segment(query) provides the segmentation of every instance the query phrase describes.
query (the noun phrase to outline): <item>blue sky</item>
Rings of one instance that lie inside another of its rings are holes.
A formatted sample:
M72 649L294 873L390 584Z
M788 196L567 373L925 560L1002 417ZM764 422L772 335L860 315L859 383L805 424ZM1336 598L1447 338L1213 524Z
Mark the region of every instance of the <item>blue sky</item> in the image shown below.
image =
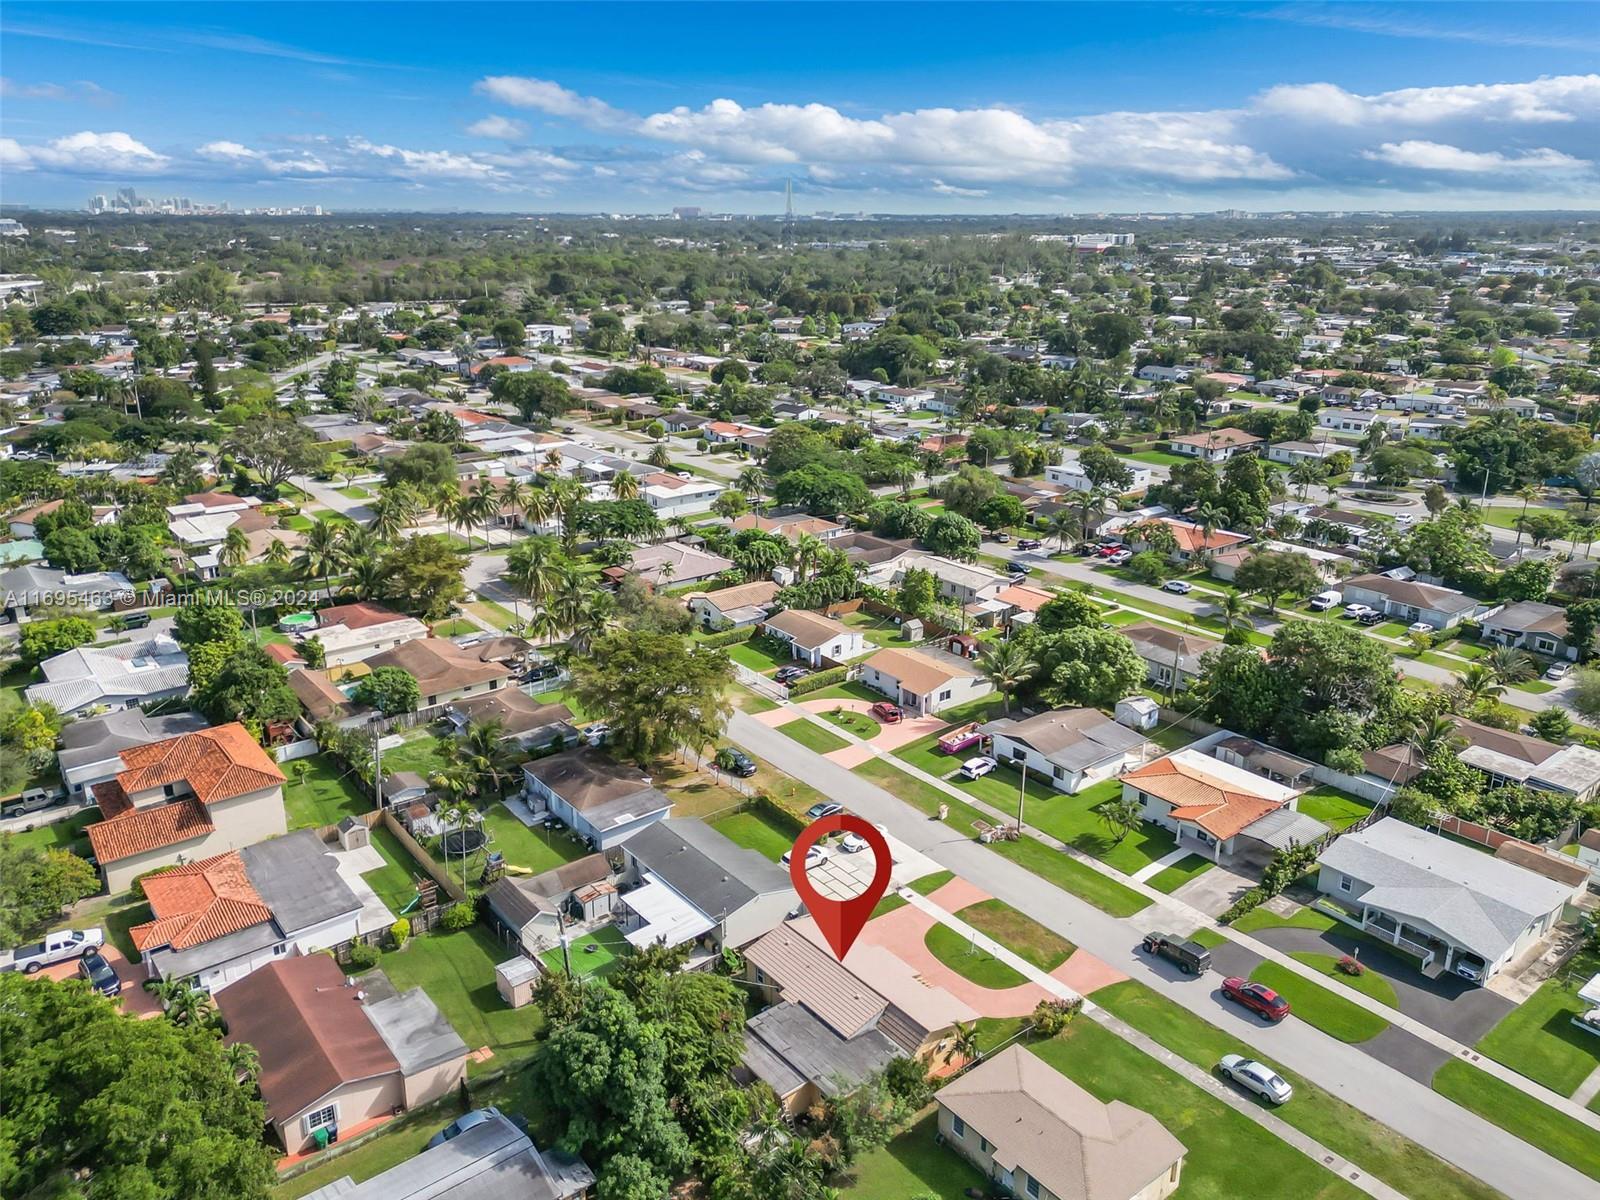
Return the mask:
M658 211L677 205L776 212L792 176L799 211L989 212L1273 208L1594 208L1600 191L1600 7L1592 4L606 4L9 4L0 13L4 77L0 121L0 200L78 206L92 193L132 184L143 194L246 204L320 203L331 208Z

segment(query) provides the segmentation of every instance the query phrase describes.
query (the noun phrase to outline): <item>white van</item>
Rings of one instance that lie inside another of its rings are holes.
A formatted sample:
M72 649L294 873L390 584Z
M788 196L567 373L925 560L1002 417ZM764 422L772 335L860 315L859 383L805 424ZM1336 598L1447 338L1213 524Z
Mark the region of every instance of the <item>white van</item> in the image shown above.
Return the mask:
M1320 612L1329 610L1339 604L1342 598L1338 591L1329 590L1317 594L1310 599L1308 607L1312 610Z

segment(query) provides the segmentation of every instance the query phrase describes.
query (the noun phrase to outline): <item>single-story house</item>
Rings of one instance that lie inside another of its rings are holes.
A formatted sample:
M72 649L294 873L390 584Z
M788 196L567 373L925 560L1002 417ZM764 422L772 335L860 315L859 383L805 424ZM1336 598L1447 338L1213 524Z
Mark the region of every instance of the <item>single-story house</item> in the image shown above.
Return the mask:
M1342 588L1344 604L1363 603L1391 618L1408 624L1422 622L1440 630L1450 628L1471 615L1478 606L1475 600L1456 590L1398 578L1388 574L1369 574L1346 579Z
M865 1025L848 1034L807 1005L785 1000L766 1008L745 1022L745 1050L736 1077L765 1081L779 1098L786 1116L797 1117L821 1101L847 1095L903 1054L899 1046L875 1025Z
M766 619L762 630L769 636L788 643L792 657L803 661L813 668L821 667L826 662L840 665L863 654L867 646L862 633L822 614L800 609L788 609Z
M540 1150L506 1115L494 1115L449 1139L427 1148L357 1185L348 1174L307 1195L306 1200L511 1200L581 1200L589 1195L597 1177L581 1158L553 1149Z
M581 910L584 923L600 920L615 911L617 890L611 882L611 867L604 853L594 853L528 878L505 877L495 882L484 892L492 922L504 939L515 942L524 954L536 955L558 944L563 930L569 928L574 910Z
M270 1125L289 1154L300 1153L376 1119L431 1102L455 1091L464 1077L468 1048L421 987L400 994L379 970L351 982L331 955L312 954L277 960L217 992L215 1000L228 1029L227 1042L253 1045L261 1062L257 1081Z
M376 654L407 642L428 637L428 628L423 622L375 604L362 602L325 608L317 613L317 629L309 636L315 636L323 649L326 666L331 668L367 659Z
M669 521L678 516L702 513L710 510L715 500L727 488L714 481L698 477L683 479L675 474L657 472L640 478L639 495L661 520Z
M1193 635L1151 622L1140 622L1119 628L1119 632L1133 643L1134 649L1147 665L1147 679L1160 688L1184 689L1199 675L1203 656L1222 647L1220 640Z
M576 745L580 736L570 709L565 704L542 702L515 687L507 687L494 692L457 701L446 706L445 715L459 734L465 734L472 724L498 723L502 740L510 741L523 750L538 750L557 744Z
M119 572L100 572L72 575L60 570L29 564L0 573L0 606L18 620L31 608L69 609L75 607L98 611L110 609L116 601L131 599L135 594L134 584ZM163 579L145 586L161 590L167 586ZM69 610L58 615L71 615Z
M706 631L720 631L757 624L764 619L774 603L779 584L771 580L759 580L711 592L696 592L687 596L687 607L699 626Z
M1560 882L1390 817L1336 839L1319 855L1318 889L1358 926L1422 959L1425 970L1435 965L1444 972L1463 964L1485 981L1546 936L1556 924L1573 889Z
M1253 452L1263 442L1262 438L1239 429L1229 427L1210 430L1171 438L1169 444L1172 453L1193 457L1212 463L1226 462L1237 454Z
M1459 743L1455 757L1486 775L1491 787L1517 783L1533 789L1574 797L1579 803L1587 803L1600 793L1600 752L1579 744L1559 745L1539 738L1504 730L1460 717L1450 717Z
M1018 767L1025 765L1034 775L1048 778L1055 789L1072 795L1093 783L1110 778L1143 761L1151 744L1145 737L1093 708L1057 709L1024 719L1005 718L987 723L981 730L992 738L992 756L999 761Z
M964 563L940 556L923 553L912 553L901 558L896 567L896 581L903 577L905 572L913 568L928 571L937 580L940 597L963 606L993 599L1004 588L1010 583L1010 577L977 564Z
M1148 523L1164 526L1172 533L1175 544L1169 555L1170 560L1176 563L1187 563L1200 554L1226 551L1249 541L1248 535L1217 529L1208 532L1200 525L1161 516ZM1129 529L1130 547L1136 549L1146 548L1149 544L1143 540L1140 530L1145 521Z
M301 667L289 671L288 681L310 723L314 725L329 721L346 728L364 725L371 713L372 709L355 704L324 670Z
M1209 563L1209 573L1215 578L1230 582L1234 581L1239 566L1257 553L1265 551L1298 555L1310 562L1324 582L1332 583L1337 580L1340 564L1349 566L1351 559L1330 551L1278 541L1267 541L1241 545L1213 554Z
M174 867L148 877L143 883L154 920L130 927L129 936L154 979L191 979L195 986L210 992L225 987L284 955L309 954L341 944L366 931L359 927L363 903L339 874L336 860L312 830L303 829L250 846Z
M668 817L673 801L652 784L650 777L632 765L616 761L599 748L585 746L522 764L525 797L535 812L547 810L601 850L611 848L651 824Z
M1076 455L1071 455L1059 464L1046 465L1045 476L1049 482L1076 492L1088 492L1093 490L1094 484L1084 472L1080 460ZM1124 491L1130 493L1144 492L1155 480L1154 470L1150 466L1124 458L1123 463L1132 476L1131 482Z
M1537 601L1522 601L1506 605L1482 618L1481 627L1483 636L1498 643L1541 654L1573 660L1578 656L1578 649L1567 642L1568 628L1566 612L1564 608Z
M1309 442L1291 440L1273 444L1267 449L1266 456L1269 461L1293 466L1303 462L1321 462L1336 454L1349 449L1335 441Z
M1292 811L1298 795L1297 790L1187 747L1123 774L1123 797L1140 802L1144 818L1176 834L1180 848L1187 845L1218 862L1237 851L1258 850L1240 843L1241 838L1264 844L1274 851L1292 842L1307 843L1328 833L1327 826ZM1283 810L1290 810L1290 817L1264 820Z
M625 888L621 893L621 927L629 943L641 947L660 942L670 947L696 941L709 954L719 953L723 947L743 947L776 927L800 905L787 870L756 852L739 846L704 822L692 819L666 819L649 824L622 843Z
M1211 747L1213 757L1288 787L1299 789L1311 786L1315 764L1243 735L1231 735L1220 740Z
M972 1163L1007 1194L1037 1200L1161 1200L1178 1190L1187 1148L1152 1116L1121 1101L1103 1102L1025 1048L1014 1044L942 1087L936 1095L938 1129L944 1144Z
M625 568L607 568L601 576L610 582L619 584L626 575L632 574L655 587L674 587L689 583L704 583L735 567L731 560L679 541L671 541L640 548L633 552L630 564Z
M397 667L417 679L420 691L419 710L424 711L441 707L466 698L497 690L506 685L511 673L505 666L494 662L485 662L469 648L464 649L447 640L429 637L406 642L365 659L365 665L374 671L384 667Z
M986 695L993 691L993 684L959 657L940 651L925 649L890 649L878 651L862 663L859 681L864 685L883 694L895 703L920 715L933 715L943 710Z
M752 529L778 534L794 541L802 534L810 534L826 543L849 532L846 527L826 518L813 516L803 512L777 512L764 515L752 513L743 514L731 523L730 528L736 532Z

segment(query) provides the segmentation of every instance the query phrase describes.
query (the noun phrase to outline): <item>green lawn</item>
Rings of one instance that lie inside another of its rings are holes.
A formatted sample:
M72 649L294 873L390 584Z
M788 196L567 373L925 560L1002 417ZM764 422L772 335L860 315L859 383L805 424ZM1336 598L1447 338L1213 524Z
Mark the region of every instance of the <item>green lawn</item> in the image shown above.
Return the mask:
M614 971L622 958L631 952L631 947L620 930L616 926L606 925L571 941L564 960L562 948L556 947L541 955L541 961L554 973L564 973L568 959L575 978L602 978Z
M1041 971L1048 973L1054 970L1069 958L1076 948L1072 943L1001 900L991 899L964 908L956 915Z
M1271 961L1259 964L1249 978L1273 989L1290 1002L1293 1017L1304 1021L1345 1042L1357 1043L1369 1040L1388 1028L1387 1021L1339 995Z
M283 789L289 829L314 828L335 824L345 816L362 814L373 810L375 799L364 792L360 779L352 772L344 772L332 758L322 753L284 764L282 768L289 781Z
M841 708L816 714L829 722L863 740L868 740L875 736L882 728L878 721L868 714L853 711Z
M421 728L406 735L406 740L402 745L382 751L381 766L386 774L398 771L416 772L426 778L444 768L448 762L443 749L451 739L436 735L426 728Z
M508 865L527 868L535 875L585 856L589 852L585 846L566 834L531 828L518 819L503 803L495 803L484 814L484 827L491 836L490 848L502 853Z
M1006 989L1027 983L1027 978L1015 969L980 947L968 941L963 934L943 924L935 924L926 931L924 939L927 949L942 963L978 986L991 989Z
M1452 1060L1441 1065L1433 1080L1434 1090L1594 1179L1600 1179L1600 1135L1585 1125L1553 1109L1516 1088L1462 1061Z
M828 731L807 718L803 717L777 727L779 731L817 754L825 754L843 748L849 744L846 740Z
M1233 1036L1138 982L1126 981L1095 991L1095 1002L1192 1064L1210 1070L1224 1054L1241 1052L1266 1062L1286 1078L1296 1090L1293 1101L1274 1111L1277 1116L1404 1194L1434 1200L1500 1200L1498 1192L1452 1166L1347 1103L1246 1046Z
M1344 829L1370 814L1373 805L1354 796L1329 786L1320 786L1302 795L1296 807L1299 812L1324 823L1336 831Z
M1170 894L1186 883L1214 866L1213 860L1198 854L1191 854L1174 865L1164 868L1146 881L1147 885L1155 890L1166 894Z
M396 916L416 897L415 880L426 876L420 865L385 826L379 825L372 830L372 844L386 860L383 867L362 874L362 878Z
M1391 1008L1399 1010L1398 1000L1393 986L1380 974L1369 969L1359 976L1347 975L1339 969L1340 956L1310 952L1291 953L1292 958Z
M564 704L572 713L575 721L580 724L585 724L591 719L570 688L558 688L533 696L538 702L546 704Z
M281 518L280 523L287 529L303 533L308 532L316 523L308 517L298 514Z
M877 647L906 644L899 628L893 621L862 609L855 612L845 614L839 618L840 622L848 627L861 633L866 641Z
M1232 928L1242 933L1250 933L1269 928L1293 928L1308 929L1325 932L1340 926L1342 922L1308 907L1299 908L1291 918L1284 918L1264 907L1258 907L1232 923Z
M1187 1148L1181 1194L1190 1200L1221 1200L1267 1194L1304 1200L1357 1200L1363 1193L1244 1116L1091 1020L1079 1018L1060 1037L1030 1047L1035 1054L1106 1104L1117 1099L1152 1116Z
M432 629L432 636L439 638L452 638L481 632L476 624L462 617L457 617L435 624Z
M1033 838L1025 836L1014 842L992 842L991 848L1031 872L1116 916L1127 917L1140 911L1151 903L1145 897ZM974 822L995 823L978 810L909 775L884 760L874 758L853 770L931 817L942 803L949 805L949 827L967 836L975 835Z
M512 954L481 924L457 933L435 932L415 938L402 950L384 953L379 965L399 991L421 986L471 1050L487 1046L495 1053L483 1063L468 1061L468 1074L489 1070L529 1057L534 1052L543 1015L534 1007L513 1010L498 996L493 968Z
M886 699L883 695L857 682L853 681L821 689L803 696L804 700L845 699L859 699L875 703Z
M841 1195L852 1200L964 1200L970 1194L987 1194L985 1178L970 1163L936 1141L937 1130L936 1109L931 1109L906 1130L883 1145L861 1156L836 1183Z
M1510 685L1517 690L1532 694L1543 694L1554 690L1557 685L1543 680L1531 680Z
M767 643L753 639L726 647L727 652L734 661L752 670L765 674L783 666L796 664L796 660L787 651L769 648Z
M1478 1051L1563 1095L1570 1095L1600 1064L1600 1039L1573 1026L1570 1018L1590 1007L1576 997L1579 986L1600 970L1600 948L1591 943L1579 952L1560 973L1544 982L1532 996L1509 1014L1477 1044Z
M1163 466L1172 466L1195 461L1190 457L1159 451L1143 451L1122 456L1144 464Z
M779 707L778 703L735 683L728 693L733 705L744 712L752 715L773 710Z
M1203 946L1213 948L1228 943L1230 939L1224 934L1217 930L1209 928L1199 928L1191 935L1191 939Z
M1107 827L1097 814L1099 806L1120 797L1123 785L1117 778L1094 784L1073 796L1051 790L1036 799L1032 797L1025 813L1027 823L1127 874L1131 874L1171 853L1177 846L1174 834L1150 822L1141 822L1138 828L1124 835Z
M712 822L712 826L738 845L754 850L775 862L794 845L795 836L781 827L771 818L755 810L747 810L725 816Z
M88 848L87 838L83 836L83 831L88 825L102 819L98 808L91 808L78 815L27 831L8 835L16 846L43 849L63 849L86 854Z
M513 611L493 601L481 600L466 605L467 610L497 628L503 631L518 623L518 619Z

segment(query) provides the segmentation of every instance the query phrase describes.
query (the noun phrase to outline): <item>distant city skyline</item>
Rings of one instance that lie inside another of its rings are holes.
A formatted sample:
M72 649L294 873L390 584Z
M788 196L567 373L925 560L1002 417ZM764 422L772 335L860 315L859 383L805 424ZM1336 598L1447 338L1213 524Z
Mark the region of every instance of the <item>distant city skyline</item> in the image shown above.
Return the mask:
M0 85L0 170L4 203L76 209L122 188L240 208L319 206L339 210L782 213L790 178L797 212L974 213L1540 209L1593 208L1600 193L1600 7L1584 4L1416 4L746 5L653 5L117 5L11 3L0 18L6 74Z

